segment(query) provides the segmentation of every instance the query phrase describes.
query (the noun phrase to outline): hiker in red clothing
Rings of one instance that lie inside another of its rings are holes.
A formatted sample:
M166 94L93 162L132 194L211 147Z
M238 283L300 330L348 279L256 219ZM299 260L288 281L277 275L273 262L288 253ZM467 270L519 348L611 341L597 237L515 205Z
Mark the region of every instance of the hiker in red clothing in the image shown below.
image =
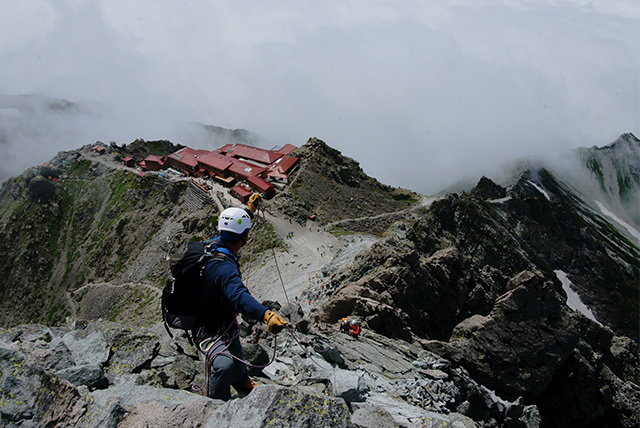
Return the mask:
M350 332L351 336L355 339L357 339L361 331L361 327L357 320L355 320L355 319L351 321L350 328Z

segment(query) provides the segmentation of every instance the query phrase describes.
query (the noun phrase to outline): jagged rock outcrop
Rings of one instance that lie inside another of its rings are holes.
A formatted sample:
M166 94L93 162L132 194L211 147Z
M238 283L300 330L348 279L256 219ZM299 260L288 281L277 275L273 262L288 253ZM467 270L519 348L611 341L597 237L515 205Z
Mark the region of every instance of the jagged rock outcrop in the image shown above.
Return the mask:
M506 191L507 190L495 183L487 177L483 176L479 181L477 185L471 190L471 195L481 200L488 200L504 198L506 195Z
M316 214L316 223L325 224L339 220L364 218L394 212L407 208L418 199L418 195L407 190L394 188L380 183L372 177L367 176L356 161L345 156L318 138L311 138L291 154L300 158L300 168L291 176L291 185L275 197L271 209L289 217L307 221L314 210ZM338 223L334 228L351 230L347 223ZM377 225L368 232L380 233L384 230ZM356 230L363 232L367 229L359 225Z
M430 349L449 359L455 364L464 366L476 380L512 402L521 396L528 400L544 392L552 380L554 374L567 359L576 346L581 335L578 322L570 309L562 304L563 298L559 296L553 284L540 276L526 270L510 280L507 287L510 291L497 298L493 309L488 316L475 315L466 319L456 326L449 341L437 346L434 342Z

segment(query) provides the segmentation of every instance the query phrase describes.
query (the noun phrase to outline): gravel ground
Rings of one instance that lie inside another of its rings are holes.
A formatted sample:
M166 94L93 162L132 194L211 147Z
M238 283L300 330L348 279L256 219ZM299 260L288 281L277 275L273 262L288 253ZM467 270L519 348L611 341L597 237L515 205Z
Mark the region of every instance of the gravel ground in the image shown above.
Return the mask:
M301 298L303 292L308 289L313 290L328 281L332 274L350 263L357 254L369 248L378 238L361 235L352 235L337 237L317 227L315 223L309 222L304 226L267 214L266 218L272 223L277 234L284 240L288 247L286 251L277 251L252 262L252 266L243 273L246 282L253 295L259 300L274 300L283 304L296 300L307 310L309 300ZM249 257L250 251L247 246L243 251L243 257ZM294 233L291 238L286 238L290 232Z

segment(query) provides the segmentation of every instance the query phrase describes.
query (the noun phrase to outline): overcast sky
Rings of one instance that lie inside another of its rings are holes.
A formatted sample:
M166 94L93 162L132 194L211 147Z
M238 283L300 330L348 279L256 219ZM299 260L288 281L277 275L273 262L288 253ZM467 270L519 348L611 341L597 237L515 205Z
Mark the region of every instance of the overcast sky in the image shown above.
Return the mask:
M288 142L298 146L315 136L359 162L365 171L382 182L426 193L435 192L475 168L525 155L548 153L579 146L606 145L627 131L640 136L640 3L636 0L419 0L235 1L121 0L3 0L0 4L0 94L36 94L75 101L95 101L116 109L129 120L111 124L88 138L127 143L135 139L178 138L171 127L174 122L189 121L254 131L276 145ZM188 145L203 145L185 140L176 142Z

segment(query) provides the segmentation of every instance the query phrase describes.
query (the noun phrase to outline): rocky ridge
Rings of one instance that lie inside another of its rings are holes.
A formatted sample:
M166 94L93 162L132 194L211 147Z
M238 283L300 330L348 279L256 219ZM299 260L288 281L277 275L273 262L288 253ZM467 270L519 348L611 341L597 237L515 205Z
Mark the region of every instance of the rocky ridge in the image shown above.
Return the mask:
M37 425L41 423L91 427L96 415L114 415L109 423L125 426L160 423L152 415L154 408L170 423L218 426L249 414L255 427L279 417L284 426L296 426L292 414L303 424L313 416L292 404L302 402L348 426L435 426L446 423L467 426L562 426L572 425L635 426L638 422L638 392L637 303L628 296L637 295L638 247L583 201L582 196L544 167L526 169L506 188L485 177L469 193L443 195L424 204L411 204L410 193L383 187L378 197L390 205L365 197L368 182L357 165L314 138L309 143L325 156L302 164L299 174L306 186L290 187L289 192L320 182L344 201L356 200L340 230L349 232L389 215L391 227L369 228L374 242L354 258L320 267L318 280L310 282L310 293L333 277L340 286L309 303L299 299L282 310L300 330L296 337L279 335L275 362L254 374L262 385L246 398L221 405L181 391L201 382L202 364L184 339L170 340L159 324L146 329L98 320L101 315L124 321L131 312L117 304L128 299L154 319L153 292L167 268L161 261L177 242L189 236L210 234L211 206L195 212L183 208L188 185L168 182L153 176L131 180L128 173L86 156L87 150L61 154L53 166L61 168L57 182L29 172L2 187L0 209L5 237L16 244L5 247L2 260L11 263L0 289L8 297L14 285L27 287L21 279L27 272L53 293L33 300L31 288L23 294L39 304L46 304L72 273L76 284L69 288L82 309L103 298L103 309L83 316L93 321L56 322L59 327L21 326L2 331L6 382L17 385L22 379L14 364L37 376L26 381L64 399L45 406L3 388L8 404L0 412L7 424ZM243 322L246 357L257 365L267 364L275 344L261 327ZM316 203L312 195L291 193L265 205L275 215L304 216ZM568 307L567 290L556 272L564 272L599 323ZM336 321L343 316L357 316L366 328L360 341L353 341L337 332ZM79 246L69 220L87 236L108 236L109 245L97 247L88 238ZM102 350L101 357L68 357L79 347L73 338ZM184 420L192 405L207 408L202 420ZM144 249L129 244L155 228L155 233ZM336 231L334 218L327 213L317 226ZM77 256L59 257L70 244L81 248ZM47 183L42 193L29 190L32 179ZM81 378L92 379L74 384L67 371L82 372ZM167 391L186 399L176 406L167 399ZM64 205L65 191L81 204ZM329 174L308 167L324 162ZM340 159L341 168L332 169L330 159ZM23 216L34 223L16 228ZM68 190L73 183L84 184L73 193ZM81 190L94 187L99 198ZM141 217L153 227L142 227ZM320 409L317 394L325 398ZM13 302L28 307L20 298Z

